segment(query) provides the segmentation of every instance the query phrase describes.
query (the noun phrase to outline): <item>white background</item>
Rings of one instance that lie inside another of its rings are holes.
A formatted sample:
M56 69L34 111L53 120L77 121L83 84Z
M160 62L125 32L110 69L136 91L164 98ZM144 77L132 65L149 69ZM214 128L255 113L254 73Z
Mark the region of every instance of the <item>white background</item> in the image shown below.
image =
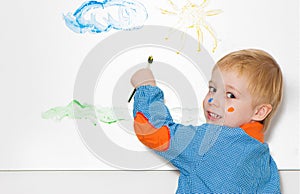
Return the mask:
M0 67L1 109L0 115L1 121L0 134L0 170L107 170L114 170L111 166L104 164L88 151L77 132L74 121L67 119L57 122L40 118L42 112L56 106L64 106L72 100L74 84L78 70L85 57L101 40L115 32L113 30L107 33L99 34L77 34L71 31L65 26L62 14L72 12L80 6L84 1L7 1L2 4L2 9L0 13L1 26L0 47L1 54ZM281 66L284 76L284 100L278 114L267 135L267 141L270 146L271 152L280 170L298 171L298 177L300 168L299 149L299 30L299 4L297 0L289 1L253 0L249 1L231 0L220 1L212 0L207 9L222 9L222 14L206 18L215 31L219 40L219 45L215 53L210 54L216 60L232 51L247 48L257 48L265 50L271 54ZM145 24L172 26L177 22L178 17L160 14L158 7L169 8L166 1L157 0L153 1L140 0L148 10L149 17ZM212 37L205 31L204 38L204 45L211 53L212 45ZM189 34L196 37L195 31L189 30ZM118 45L112 45L112 49Z

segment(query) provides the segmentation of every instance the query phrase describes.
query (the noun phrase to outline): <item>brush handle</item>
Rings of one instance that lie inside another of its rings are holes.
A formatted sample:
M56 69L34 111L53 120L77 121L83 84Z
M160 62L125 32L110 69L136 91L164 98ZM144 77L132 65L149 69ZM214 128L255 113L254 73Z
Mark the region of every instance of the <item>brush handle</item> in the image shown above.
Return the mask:
M150 69L150 65L153 61L153 57L151 56L148 57L148 62L146 68ZM131 94L128 100L128 104L130 102L134 95L136 91L136 87Z
M128 102L129 104L134 95L136 91L136 89L134 89L130 96L128 100Z

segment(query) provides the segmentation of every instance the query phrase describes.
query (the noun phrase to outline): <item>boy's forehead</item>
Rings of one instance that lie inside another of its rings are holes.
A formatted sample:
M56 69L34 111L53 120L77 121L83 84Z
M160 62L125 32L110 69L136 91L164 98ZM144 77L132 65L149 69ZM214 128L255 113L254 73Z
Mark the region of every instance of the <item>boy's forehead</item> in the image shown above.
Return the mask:
M227 70L225 71L218 68L215 68L212 72L211 78L210 82L216 84L221 85L225 87L235 88L240 90L243 91L248 89L249 84L248 77L247 78L246 74L242 74L235 71Z
M223 79L224 75L226 75L230 77L234 77L239 79L248 80L249 76L246 72L244 72L238 71L234 69L226 69L226 70L218 68L214 68L211 75L211 78L218 79Z

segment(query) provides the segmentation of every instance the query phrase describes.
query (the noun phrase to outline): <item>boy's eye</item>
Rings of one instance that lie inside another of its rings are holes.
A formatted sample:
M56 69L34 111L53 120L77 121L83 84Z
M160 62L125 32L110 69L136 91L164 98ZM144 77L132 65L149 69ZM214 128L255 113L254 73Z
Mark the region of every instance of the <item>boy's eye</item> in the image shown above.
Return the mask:
M213 92L213 93L217 91L216 88L215 88L211 86L209 86L209 92Z
M234 94L233 94L229 92L227 92L226 95L228 98L235 98Z

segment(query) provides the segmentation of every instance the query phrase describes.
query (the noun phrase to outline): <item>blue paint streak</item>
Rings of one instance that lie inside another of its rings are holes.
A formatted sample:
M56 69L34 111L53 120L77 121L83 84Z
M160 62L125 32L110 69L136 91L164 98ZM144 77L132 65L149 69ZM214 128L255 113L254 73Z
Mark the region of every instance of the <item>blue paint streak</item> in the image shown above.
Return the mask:
M208 101L210 104L213 100L213 98L209 98Z
M96 33L106 32L112 29L119 30L132 30L141 28L144 24L148 16L146 8L140 3L136 1L132 0L128 1L124 0L104 0L102 1L88 1L82 4L73 14L69 12L65 15L63 17L68 28L77 33L83 33L87 32Z

